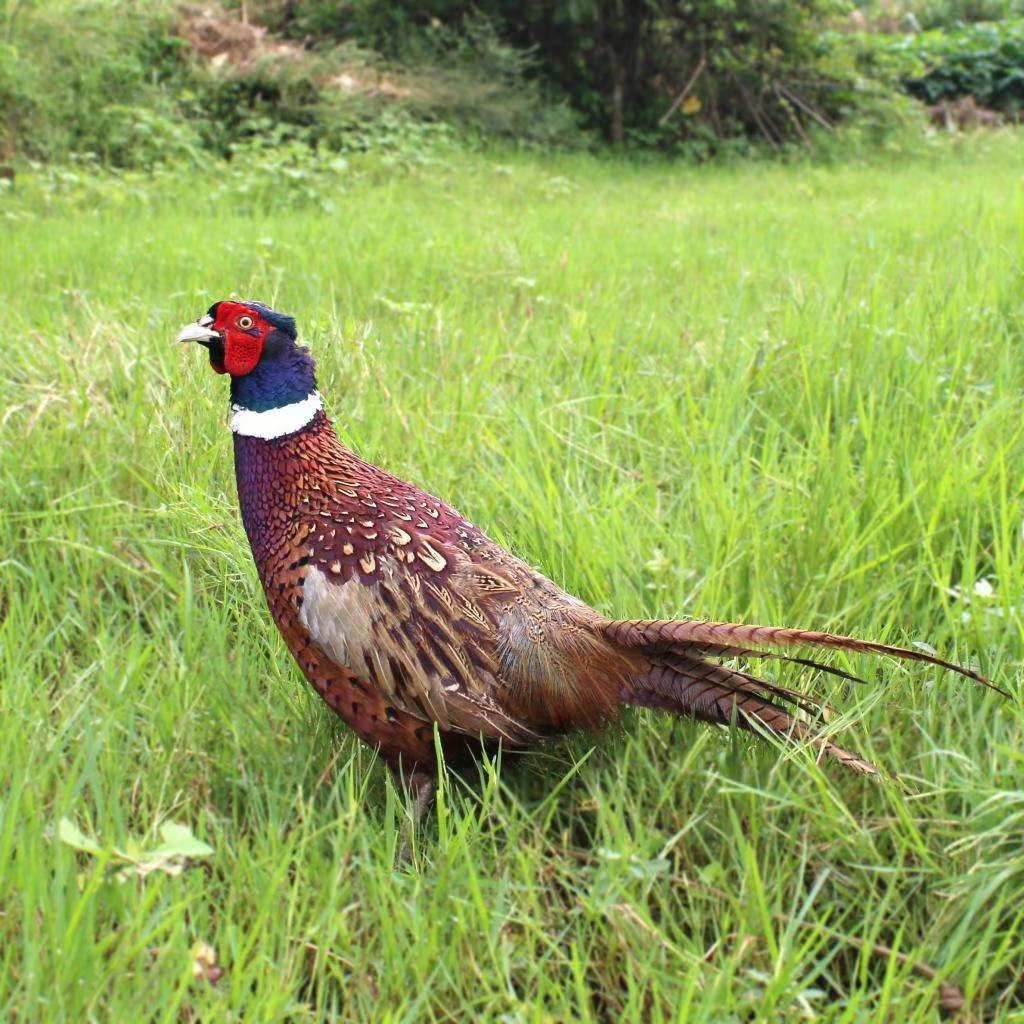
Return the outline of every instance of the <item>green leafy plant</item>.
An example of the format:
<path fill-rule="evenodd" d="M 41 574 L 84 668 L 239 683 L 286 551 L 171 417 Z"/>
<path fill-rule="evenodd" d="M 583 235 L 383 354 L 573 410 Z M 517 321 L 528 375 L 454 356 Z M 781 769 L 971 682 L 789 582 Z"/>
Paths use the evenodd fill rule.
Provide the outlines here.
<path fill-rule="evenodd" d="M 140 841 L 129 839 L 122 848 L 102 845 L 99 840 L 88 835 L 65 816 L 58 824 L 57 834 L 60 841 L 79 852 L 101 860 L 108 875 L 119 881 L 126 881 L 133 878 L 144 879 L 149 875 L 157 872 L 172 876 L 179 875 L 193 862 L 211 857 L 215 851 L 213 847 L 197 839 L 187 825 L 171 822 L 163 822 L 157 830 L 162 843 L 148 847 Z"/>
<path fill-rule="evenodd" d="M 1013 114 L 1024 108 L 1024 20 L 964 26 L 953 32 L 931 32 L 915 38 L 907 46 L 922 65 L 920 72 L 904 77 L 904 85 L 909 93 L 929 103 L 971 95 L 983 106 Z"/>
<path fill-rule="evenodd" d="M 876 79 L 887 83 L 928 104 L 970 96 L 981 106 L 1015 116 L 1024 108 L 1024 20 L 1009 20 L 1001 22 L 959 25 L 949 30 L 943 29 L 917 34 L 893 35 L 864 35 L 848 41 L 857 50 L 860 66 Z"/>

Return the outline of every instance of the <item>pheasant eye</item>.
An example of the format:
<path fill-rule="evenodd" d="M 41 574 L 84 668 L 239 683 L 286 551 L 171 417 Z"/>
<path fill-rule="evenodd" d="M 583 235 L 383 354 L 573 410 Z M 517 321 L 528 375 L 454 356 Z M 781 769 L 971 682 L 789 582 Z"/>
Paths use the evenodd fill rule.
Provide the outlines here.
<path fill-rule="evenodd" d="M 253 318 L 247 315 L 243 315 L 237 319 L 237 326 L 244 330 L 248 330 L 253 326 L 254 322 Z"/>

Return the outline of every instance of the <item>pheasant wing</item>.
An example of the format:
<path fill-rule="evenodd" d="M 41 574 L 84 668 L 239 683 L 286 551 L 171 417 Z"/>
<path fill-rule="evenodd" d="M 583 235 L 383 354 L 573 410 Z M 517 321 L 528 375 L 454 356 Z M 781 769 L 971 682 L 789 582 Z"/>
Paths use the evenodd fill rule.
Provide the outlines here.
<path fill-rule="evenodd" d="M 307 570 L 301 618 L 310 637 L 334 661 L 366 680 L 394 707 L 448 730 L 522 743 L 535 736 L 597 724 L 615 715 L 626 672 L 625 661 L 591 623 L 597 614 L 477 531 L 443 541 L 418 537 L 403 527 L 394 542 L 386 531 L 371 556 L 356 549 L 344 560 L 326 549 Z"/>

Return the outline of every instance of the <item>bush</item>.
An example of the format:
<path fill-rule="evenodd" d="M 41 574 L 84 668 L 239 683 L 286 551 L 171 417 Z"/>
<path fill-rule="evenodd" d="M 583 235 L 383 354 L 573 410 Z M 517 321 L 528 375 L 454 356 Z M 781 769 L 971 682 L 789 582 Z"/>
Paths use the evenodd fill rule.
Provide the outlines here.
<path fill-rule="evenodd" d="M 1024 107 L 1024 20 L 1014 22 L 970 25 L 949 33 L 931 32 L 916 38 L 911 48 L 924 67 L 920 73 L 905 77 L 904 86 L 910 94 L 928 103 L 970 95 L 982 106 L 1016 116 Z"/>
<path fill-rule="evenodd" d="M 679 4 L 670 39 L 664 43 L 667 81 L 648 116 L 659 113 L 657 126 L 683 140 L 693 136 L 696 128 L 711 128 L 718 139 L 739 136 L 766 140 L 774 149 L 792 142 L 805 142 L 814 126 L 830 125 L 848 115 L 859 99 L 849 68 L 834 59 L 830 45 L 821 36 L 818 23 L 832 14 L 834 5 L 825 0 L 798 3 L 791 0 L 690 0 Z M 706 68 L 691 90 L 689 112 L 684 104 L 673 120 L 664 120 L 666 101 L 678 95 L 694 68 Z"/>
<path fill-rule="evenodd" d="M 837 56 L 821 28 L 846 17 L 848 6 L 838 0 L 529 0 L 396 0 L 385 5 L 368 0 L 254 0 L 248 7 L 277 29 L 301 40 L 352 38 L 415 71 L 422 84 L 409 104 L 414 113 L 448 119 L 484 132 L 562 143 L 581 138 L 573 125 L 636 148 L 681 148 L 696 156 L 750 149 L 749 139 L 779 149 L 808 142 L 814 128 L 863 113 L 885 119 L 885 101 L 859 87 L 857 68 Z M 698 67 L 700 72 L 683 100 L 675 104 Z"/>
<path fill-rule="evenodd" d="M 41 5 L 8 14 L 7 43 L 0 47 L 0 130 L 3 134 L 2 149 L 46 161 L 66 161 L 71 154 L 91 153 L 120 166 L 145 166 L 162 159 L 178 157 L 196 143 L 186 127 L 178 123 L 175 96 L 189 72 L 181 54 L 182 42 L 171 34 L 171 14 L 155 6 L 135 8 L 131 17 L 124 17 L 107 5 L 81 5 L 56 7 Z M 137 124 L 129 125 L 129 110 L 140 114 Z"/>
<path fill-rule="evenodd" d="M 1024 20 L 998 23 L 962 25 L 952 31 L 932 31 L 918 35 L 865 37 L 861 43 L 865 68 L 876 77 L 887 79 L 914 97 L 929 104 L 971 96 L 982 106 L 1017 117 L 1024 108 Z"/>
<path fill-rule="evenodd" d="M 149 169 L 160 163 L 195 158 L 204 151 L 229 158 L 239 151 L 290 149 L 294 144 L 336 152 L 403 152 L 413 157 L 445 134 L 439 129 L 414 125 L 412 113 L 402 111 L 399 97 L 361 86 L 375 81 L 377 57 L 351 45 L 324 47 L 313 53 L 295 45 L 285 51 L 255 48 L 245 60 L 217 62 L 194 58 L 194 43 L 180 35 L 177 15 L 169 8 L 131 6 L 113 2 L 24 8 L 5 24 L 11 41 L 0 46 L 0 157 L 18 154 L 47 163 L 98 163 L 109 167 Z M 347 75 L 356 79 L 360 87 L 346 92 L 338 82 Z"/>
<path fill-rule="evenodd" d="M 120 168 L 149 168 L 205 150 L 229 158 L 239 150 L 301 145 L 323 152 L 422 150 L 449 125 L 466 137 L 497 137 L 558 148 L 581 145 L 600 134 L 626 146 L 672 150 L 699 159 L 769 147 L 779 152 L 811 146 L 815 132 L 855 123 L 864 138 L 883 138 L 900 119 L 891 94 L 901 87 L 930 101 L 971 91 L 982 102 L 1010 112 L 1021 109 L 1024 44 L 1017 26 L 976 26 L 953 34 L 881 40 L 820 31 L 841 16 L 839 0 L 482 0 L 474 8 L 456 0 L 400 0 L 386 5 L 363 0 L 250 0 L 247 11 L 300 42 L 264 37 L 260 28 L 207 13 L 182 20 L 170 0 L 144 5 L 121 0 L 9 4 L 0 25 L 0 158 L 17 153 L 52 163 L 78 155 Z"/>
<path fill-rule="evenodd" d="M 569 149 L 586 141 L 578 126 L 578 115 L 542 81 L 535 53 L 513 47 L 502 38 L 493 22 L 476 12 L 453 27 L 438 23 L 425 27 L 416 46 L 407 48 L 409 68 L 399 79 L 406 87 L 399 105 L 414 117 L 447 122 L 481 136 L 502 137 L 527 143 Z"/>
<path fill-rule="evenodd" d="M 820 29 L 846 12 L 838 0 L 633 0 L 479 0 L 472 8 L 456 0 L 401 0 L 385 5 L 362 0 L 310 0 L 300 5 L 264 0 L 261 8 L 285 30 L 300 35 L 307 32 L 352 33 L 362 45 L 379 48 L 391 59 L 440 69 L 434 95 L 442 100 L 434 113 L 517 135 L 545 124 L 544 111 L 556 114 L 539 134 L 554 139 L 567 134 L 570 119 L 558 111 L 553 95 L 573 111 L 584 128 L 633 147 L 683 148 L 689 153 L 706 155 L 748 147 L 748 139 L 782 150 L 794 143 L 808 145 L 811 130 L 857 113 L 867 96 L 858 86 L 856 69 L 836 57 Z M 883 105 L 873 96 L 867 104 L 875 114 Z"/>
<path fill-rule="evenodd" d="M 237 68 L 198 68 L 183 104 L 206 148 L 221 156 L 229 156 L 236 145 L 262 141 L 269 145 L 298 140 L 315 148 L 323 134 L 321 97 L 315 74 L 310 68 L 262 60 Z"/>

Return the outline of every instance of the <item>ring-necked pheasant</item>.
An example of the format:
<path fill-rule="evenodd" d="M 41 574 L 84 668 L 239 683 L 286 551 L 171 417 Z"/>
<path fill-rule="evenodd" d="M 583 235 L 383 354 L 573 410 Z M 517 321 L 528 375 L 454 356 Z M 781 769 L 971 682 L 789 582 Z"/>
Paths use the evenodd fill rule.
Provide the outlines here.
<path fill-rule="evenodd" d="M 410 785 L 422 810 L 431 796 L 436 769 L 434 724 L 446 755 L 457 758 L 483 741 L 502 741 L 513 748 L 614 720 L 623 705 L 641 706 L 815 742 L 821 750 L 856 771 L 875 773 L 875 766 L 820 735 L 800 712 L 821 711 L 820 702 L 735 668 L 736 660 L 782 658 L 844 676 L 837 668 L 773 652 L 772 648 L 829 648 L 926 662 L 991 685 L 979 674 L 919 651 L 814 631 L 694 620 L 609 620 L 497 545 L 449 505 L 360 458 L 342 445 L 323 410 L 308 349 L 297 344 L 295 320 L 255 301 L 221 301 L 177 336 L 206 346 L 213 370 L 230 375 L 236 475 L 242 519 L 272 616 L 303 672 L 328 705 Z"/>

